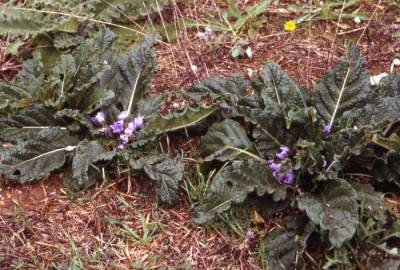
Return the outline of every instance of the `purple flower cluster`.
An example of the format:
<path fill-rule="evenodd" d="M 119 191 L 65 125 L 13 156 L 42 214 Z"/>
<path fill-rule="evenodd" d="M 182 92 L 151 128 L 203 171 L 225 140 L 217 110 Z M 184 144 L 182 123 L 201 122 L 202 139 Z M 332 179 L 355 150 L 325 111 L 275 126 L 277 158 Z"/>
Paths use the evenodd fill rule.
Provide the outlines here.
<path fill-rule="evenodd" d="M 292 170 L 286 170 L 288 171 L 282 173 L 283 166 L 285 161 L 283 160 L 288 157 L 290 153 L 290 149 L 286 146 L 281 146 L 280 148 L 281 152 L 275 155 L 278 160 L 276 163 L 274 159 L 268 160 L 268 165 L 277 181 L 280 184 L 291 185 L 295 183 L 294 175 Z"/>
<path fill-rule="evenodd" d="M 124 123 L 129 114 L 127 111 L 122 111 L 119 115 L 117 120 L 112 123 L 108 128 L 104 127 L 99 130 L 103 133 L 106 133 L 110 128 L 112 133 L 119 136 L 119 143 L 117 147 L 121 149 L 128 143 L 133 133 L 143 127 L 143 123 L 144 117 L 139 115 L 131 122 L 127 123 L 126 128 Z M 95 116 L 90 118 L 92 122 L 97 125 L 101 125 L 105 122 L 104 112 L 98 112 Z"/>

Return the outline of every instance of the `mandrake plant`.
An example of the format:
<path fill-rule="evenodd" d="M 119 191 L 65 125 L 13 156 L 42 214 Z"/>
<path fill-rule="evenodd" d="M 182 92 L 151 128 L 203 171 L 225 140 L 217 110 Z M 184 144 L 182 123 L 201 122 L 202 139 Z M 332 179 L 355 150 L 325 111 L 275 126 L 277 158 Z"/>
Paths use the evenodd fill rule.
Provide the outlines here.
<path fill-rule="evenodd" d="M 170 93 L 155 95 L 147 94 L 153 73 L 158 69 L 152 46 L 154 40 L 150 38 L 138 47 L 121 56 L 111 49 L 116 36 L 109 30 L 103 27 L 93 38 L 87 40 L 69 53 L 63 54 L 59 61 L 51 68 L 46 68 L 40 55 L 25 61 L 22 69 L 13 82 L 0 81 L 0 173 L 8 179 L 21 183 L 25 183 L 45 178 L 55 171 L 60 170 L 64 171 L 64 179 L 67 186 L 74 189 L 81 189 L 89 186 L 102 176 L 106 170 L 116 171 L 117 164 L 128 164 L 138 174 L 143 174 L 156 181 L 156 189 L 162 201 L 172 204 L 178 199 L 178 191 L 184 168 L 181 158 L 166 154 L 158 146 L 156 138 L 160 135 L 194 125 L 217 109 L 215 106 L 196 105 L 161 115 L 160 110 Z"/>
<path fill-rule="evenodd" d="M 306 265 L 328 269 L 347 269 L 354 260 L 362 267 L 366 265 L 380 269 L 396 269 L 400 265 L 398 249 L 400 242 L 399 221 L 390 215 L 384 201 L 385 193 L 398 194 L 400 185 L 400 74 L 391 74 L 381 80 L 378 85 L 371 86 L 363 58 L 354 44 L 349 43 L 346 58 L 326 74 L 322 81 L 315 86 L 312 97 L 274 63 L 267 63 L 259 76 L 248 81 L 240 77 L 233 77 L 226 79 L 216 78 L 194 85 L 190 92 L 195 96 L 211 96 L 221 108 L 201 139 L 200 150 L 203 162 L 203 173 L 217 169 L 204 199 L 197 204 L 195 222 L 199 224 L 206 224 L 232 207 L 239 208 L 256 209 L 268 218 L 281 214 L 285 216 L 279 229 L 267 235 L 263 243 L 263 263 L 267 269 L 310 269 Z M 315 261 L 310 254 L 316 243 L 320 243 L 320 248 L 316 253 L 325 255 L 325 260 Z"/>

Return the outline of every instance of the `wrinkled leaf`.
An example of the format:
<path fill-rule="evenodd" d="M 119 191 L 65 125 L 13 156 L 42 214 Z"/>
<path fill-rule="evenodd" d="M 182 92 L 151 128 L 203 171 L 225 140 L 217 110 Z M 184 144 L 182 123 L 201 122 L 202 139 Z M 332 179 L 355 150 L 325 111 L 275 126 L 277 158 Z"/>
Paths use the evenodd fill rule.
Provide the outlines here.
<path fill-rule="evenodd" d="M 329 239 L 332 244 L 337 247 L 341 247 L 345 241 L 350 240 L 354 235 L 358 221 L 358 215 L 357 192 L 352 188 L 350 184 L 343 180 L 329 181 L 318 194 L 308 193 L 304 193 L 298 200 L 298 207 L 302 210 L 306 212 L 308 216 L 313 222 L 321 227 L 321 229 L 329 231 Z"/>
<path fill-rule="evenodd" d="M 308 96 L 304 89 L 301 87 L 294 81 L 283 71 L 280 68 L 280 66 L 274 63 L 267 63 L 264 68 L 258 80 L 255 84 L 257 88 L 261 88 L 260 91 L 263 98 L 265 102 L 270 99 L 282 106 L 287 112 L 290 108 L 297 107 L 305 109 L 307 108 Z"/>
<path fill-rule="evenodd" d="M 75 147 L 78 143 L 77 138 L 70 135 L 68 131 L 57 128 L 49 128 L 40 131 L 32 136 L 28 141 L 21 142 L 16 145 L 5 148 L 5 151 L 0 151 L 2 161 L 0 165 L 0 172 L 3 174 L 9 179 L 18 181 L 19 183 L 23 183 L 35 180 L 39 180 L 47 176 L 53 171 L 62 167 L 65 164 L 68 147 Z"/>
<path fill-rule="evenodd" d="M 63 121 L 54 117 L 54 111 L 44 107 L 34 106 L 19 111 L 12 115 L 8 118 L 0 118 L 0 141 L 15 142 L 19 140 L 24 140 L 29 139 L 36 133 L 42 130 L 54 127 L 61 126 L 66 126 L 66 123 Z"/>
<path fill-rule="evenodd" d="M 130 165 L 135 169 L 143 169 L 149 178 L 157 182 L 156 190 L 158 195 L 162 201 L 167 203 L 171 205 L 175 204 L 179 198 L 179 185 L 182 180 L 184 171 L 184 165 L 182 161 L 178 159 L 174 159 L 164 155 L 158 156 L 151 156 L 148 158 L 141 160 L 131 160 Z"/>
<path fill-rule="evenodd" d="M 363 108 L 362 112 L 359 117 L 363 123 L 368 124 L 372 121 L 376 123 L 380 122 L 385 119 L 392 121 L 396 119 L 400 118 L 400 74 L 389 74 L 380 81 L 378 86 L 374 89 L 373 95 L 369 96 L 368 104 Z"/>
<path fill-rule="evenodd" d="M 208 130 L 207 134 L 201 138 L 201 144 L 200 149 L 204 156 L 206 155 L 205 161 L 209 161 L 216 159 L 222 161 L 245 158 L 250 158 L 249 156 L 239 151 L 244 150 L 248 152 L 253 152 L 252 146 L 251 142 L 247 136 L 246 132 L 241 126 L 238 122 L 228 119 L 227 119 L 219 123 L 214 123 Z"/>
<path fill-rule="evenodd" d="M 332 120 L 333 116 L 335 120 L 333 124 L 340 123 L 344 123 L 351 118 L 350 112 L 359 108 L 363 108 L 366 104 L 371 93 L 368 71 L 365 66 L 365 60 L 360 54 L 355 44 L 349 43 L 347 50 L 347 60 L 339 62 L 336 67 L 328 72 L 320 83 L 316 85 L 313 91 L 313 102 L 319 114 L 326 124 Z"/>
<path fill-rule="evenodd" d="M 157 64 L 152 46 L 154 43 L 154 38 L 147 38 L 141 45 L 133 49 L 125 55 L 109 59 L 111 68 L 101 77 L 100 84 L 101 88 L 112 90 L 114 92 L 117 99 L 123 106 L 124 110 L 127 110 L 131 101 L 134 106 L 144 95 L 144 93 L 148 86 L 152 78 L 153 72 L 157 69 Z"/>
<path fill-rule="evenodd" d="M 215 215 L 223 212 L 229 209 L 232 204 L 240 204 L 244 202 L 249 194 L 254 192 L 258 196 L 262 196 L 265 194 L 272 194 L 284 188 L 284 187 L 278 185 L 274 177 L 265 164 L 256 160 L 240 161 L 235 160 L 230 164 L 222 167 L 218 173 L 214 178 L 209 190 L 206 198 L 196 209 L 195 223 L 202 224 L 209 222 Z"/>
<path fill-rule="evenodd" d="M 373 173 L 377 180 L 383 182 L 394 182 L 398 184 L 400 184 L 400 153 L 392 150 L 385 153 L 383 157 L 376 157 L 375 163 L 373 169 Z"/>
<path fill-rule="evenodd" d="M 302 252 L 305 250 L 307 241 L 314 229 L 314 226 L 311 222 L 304 226 L 304 219 L 299 217 L 295 217 L 293 218 L 286 218 L 281 226 L 267 235 L 267 236 L 264 240 L 264 252 L 263 261 L 267 269 L 302 269 L 304 262 L 301 258 Z"/>
<path fill-rule="evenodd" d="M 239 107 L 238 111 L 239 111 L 246 121 L 252 123 L 254 126 L 252 133 L 257 149 L 266 156 L 274 155 L 281 145 L 291 146 L 295 143 L 296 139 L 285 127 L 285 121 L 280 109 L 276 103 L 271 103 L 262 110 L 258 109 L 251 109 L 243 107 Z"/>
<path fill-rule="evenodd" d="M 101 160 L 111 160 L 115 155 L 115 151 L 107 151 L 99 142 L 95 141 L 90 141 L 84 140 L 79 143 L 75 149 L 72 165 L 73 174 L 72 175 L 74 181 L 77 181 L 75 186 L 80 187 L 87 187 L 94 181 L 90 181 L 88 174 L 88 170 L 91 165 Z"/>
<path fill-rule="evenodd" d="M 166 116 L 158 115 L 149 120 L 149 122 L 145 125 L 144 129 L 139 132 L 138 137 L 139 143 L 140 140 L 147 141 L 154 138 L 156 136 L 164 133 L 173 131 L 181 129 L 195 125 L 201 121 L 205 119 L 213 113 L 218 110 L 218 106 L 212 106 L 208 107 L 203 107 L 195 108 L 189 107 L 182 111 L 183 112 L 178 112 L 167 115 Z"/>
<path fill-rule="evenodd" d="M 388 210 L 384 201 L 384 194 L 380 192 L 374 190 L 374 188 L 369 184 L 363 184 L 352 182 L 351 184 L 354 189 L 358 194 L 358 198 L 363 204 L 365 209 L 373 214 L 375 219 L 384 223 L 386 219 L 386 215 L 385 211 Z"/>

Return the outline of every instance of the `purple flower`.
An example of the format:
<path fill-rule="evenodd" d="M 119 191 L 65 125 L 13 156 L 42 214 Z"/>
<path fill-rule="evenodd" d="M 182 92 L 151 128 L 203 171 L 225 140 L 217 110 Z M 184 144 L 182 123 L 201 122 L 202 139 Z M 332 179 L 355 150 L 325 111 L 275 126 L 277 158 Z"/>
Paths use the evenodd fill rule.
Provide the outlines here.
<path fill-rule="evenodd" d="M 284 176 L 279 174 L 279 172 L 273 172 L 273 175 L 278 183 L 281 184 L 285 183 L 284 182 L 284 178 L 285 180 Z"/>
<path fill-rule="evenodd" d="M 283 165 L 279 163 L 275 163 L 274 160 L 268 160 L 268 162 L 269 168 L 274 172 L 272 173 L 279 172 L 281 170 L 282 166 Z"/>
<path fill-rule="evenodd" d="M 123 149 L 125 146 L 125 145 L 121 143 L 117 145 L 118 150 L 119 149 Z"/>
<path fill-rule="evenodd" d="M 288 157 L 289 153 L 290 153 L 290 149 L 286 146 L 282 145 L 281 147 L 280 145 L 281 152 L 277 154 L 276 155 L 277 158 L 281 160 L 286 159 L 284 158 Z"/>
<path fill-rule="evenodd" d="M 124 131 L 124 134 L 130 136 L 131 136 L 136 129 L 134 122 L 130 122 L 127 127 Z"/>
<path fill-rule="evenodd" d="M 140 116 L 138 116 L 134 119 L 134 123 L 135 129 L 139 129 L 143 127 L 143 121 L 144 117 L 139 115 Z"/>
<path fill-rule="evenodd" d="M 130 135 L 128 134 L 122 134 L 121 133 L 120 138 L 122 144 L 127 144 L 129 141 Z"/>
<path fill-rule="evenodd" d="M 332 126 L 332 124 L 326 124 L 328 125 L 324 125 L 323 132 L 323 137 L 326 138 L 328 137 L 331 132 Z"/>
<path fill-rule="evenodd" d="M 128 117 L 129 114 L 128 111 L 123 111 L 119 114 L 118 119 L 119 120 L 123 120 Z"/>
<path fill-rule="evenodd" d="M 101 111 L 99 112 L 95 115 L 96 116 L 90 117 L 90 119 L 91 121 L 97 125 L 101 125 L 103 124 L 105 120 L 105 116 L 103 112 Z"/>
<path fill-rule="evenodd" d="M 326 169 L 327 165 L 327 162 L 324 156 L 325 155 L 322 155 L 323 165 L 322 163 L 323 169 Z"/>
<path fill-rule="evenodd" d="M 119 121 L 115 121 L 111 126 L 110 124 L 110 127 L 112 130 L 114 134 L 120 134 L 123 130 L 123 120 L 117 120 Z"/>
<path fill-rule="evenodd" d="M 283 183 L 287 185 L 291 185 L 294 184 L 295 180 L 294 179 L 294 175 L 292 171 L 290 171 L 292 170 L 288 171 L 284 174 L 283 179 L 284 177 Z"/>
<path fill-rule="evenodd" d="M 287 185 L 291 185 L 294 184 L 295 181 L 293 172 L 290 170 L 289 170 L 282 175 L 277 172 L 274 172 L 273 175 L 278 183 L 282 185 L 283 184 Z"/>

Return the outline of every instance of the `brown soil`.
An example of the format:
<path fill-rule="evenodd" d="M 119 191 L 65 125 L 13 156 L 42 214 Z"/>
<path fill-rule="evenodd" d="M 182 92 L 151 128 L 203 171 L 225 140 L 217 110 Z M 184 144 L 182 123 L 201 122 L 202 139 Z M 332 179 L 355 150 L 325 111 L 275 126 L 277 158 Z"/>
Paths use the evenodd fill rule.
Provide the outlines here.
<path fill-rule="evenodd" d="M 22 207 L 27 211 L 33 210 L 46 209 L 48 202 L 48 196 L 53 196 L 60 192 L 63 186 L 62 181 L 60 177 L 56 175 L 44 180 L 43 182 L 23 185 L 11 184 L 4 185 L 4 187 L 0 188 L 0 215 L 6 215 L 12 213 L 15 209 L 15 207 Z"/>
<path fill-rule="evenodd" d="M 241 242 L 215 232 L 207 232 L 204 228 L 196 226 L 192 221 L 192 214 L 188 205 L 183 198 L 177 206 L 171 209 L 157 205 L 156 198 L 152 192 L 145 192 L 134 183 L 132 192 L 122 192 L 116 183 L 103 187 L 96 188 L 86 193 L 81 193 L 77 199 L 71 201 L 62 187 L 60 177 L 54 177 L 45 182 L 30 185 L 23 187 L 3 188 L 2 196 L 10 196 L 0 215 L 0 234 L 2 238 L 0 246 L 0 269 L 16 269 L 19 265 L 26 269 L 51 269 L 52 265 L 58 269 L 74 265 L 88 269 L 166 269 L 171 266 L 180 269 L 258 269 L 254 259 L 250 255 L 249 247 Z M 24 197 L 19 191 L 23 191 Z M 144 236 L 147 230 L 148 236 Z"/>
<path fill-rule="evenodd" d="M 322 78 L 323 74 L 343 57 L 346 42 L 350 40 L 358 44 L 367 61 L 367 66 L 371 74 L 377 74 L 389 71 L 393 59 L 400 56 L 400 37 L 396 37 L 396 19 L 400 18 L 400 8 L 394 4 L 376 5 L 367 1 L 359 6 L 358 12 L 368 14 L 369 18 L 356 25 L 353 18 L 341 19 L 340 24 L 348 29 L 337 27 L 337 20 L 324 20 L 301 23 L 294 32 L 285 32 L 282 27 L 286 21 L 298 18 L 307 13 L 307 1 L 280 1 L 269 10 L 267 23 L 258 29 L 256 34 L 251 37 L 248 44 L 244 48 L 251 47 L 253 54 L 253 58 L 249 59 L 245 57 L 234 59 L 231 55 L 232 43 L 229 37 L 220 45 L 215 45 L 215 38 L 207 42 L 199 37 L 196 29 L 181 32 L 182 40 L 167 46 L 162 44 L 157 47 L 157 55 L 161 68 L 154 82 L 154 86 L 159 92 L 168 89 L 185 89 L 195 82 L 209 78 L 216 75 L 224 77 L 234 74 L 238 74 L 248 77 L 248 69 L 252 69 L 254 74 L 260 71 L 265 63 L 269 61 L 276 62 L 294 78 L 309 89 Z M 204 11 L 213 10 L 217 18 L 218 9 L 213 1 L 197 1 L 197 10 L 191 5 L 181 5 L 172 7 L 169 13 L 176 15 L 167 17 L 170 22 L 183 21 L 195 21 L 202 17 Z M 289 4 L 298 6 L 299 12 L 288 12 Z M 192 65 L 197 67 L 196 72 L 191 69 Z M 355 8 L 345 11 L 350 13 Z M 199 28 L 200 33 L 205 30 Z M 319 7 L 313 4 L 312 8 Z"/>

